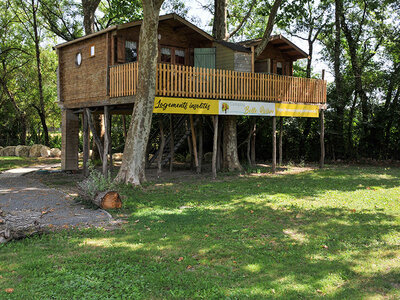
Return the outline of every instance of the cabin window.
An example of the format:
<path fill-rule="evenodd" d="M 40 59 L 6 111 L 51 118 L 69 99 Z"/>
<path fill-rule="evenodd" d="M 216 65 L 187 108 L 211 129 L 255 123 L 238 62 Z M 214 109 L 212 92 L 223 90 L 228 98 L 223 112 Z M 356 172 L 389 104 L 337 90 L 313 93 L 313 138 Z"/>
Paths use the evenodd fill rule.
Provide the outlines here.
<path fill-rule="evenodd" d="M 82 61 L 82 56 L 80 52 L 78 52 L 75 57 L 75 62 L 76 66 L 80 67 L 79 66 L 81 65 Z"/>
<path fill-rule="evenodd" d="M 93 45 L 91 46 L 90 47 L 90 55 L 91 57 L 95 56 L 95 46 Z"/>
<path fill-rule="evenodd" d="M 125 41 L 125 62 L 127 63 L 132 62 L 136 62 L 137 60 L 137 43 L 132 41 Z"/>
<path fill-rule="evenodd" d="M 180 49 L 175 49 L 175 64 L 179 64 L 184 65 L 185 63 L 185 51 Z"/>
<path fill-rule="evenodd" d="M 171 48 L 168 48 L 164 47 L 162 48 L 161 49 L 161 62 L 166 63 L 171 63 Z"/>
<path fill-rule="evenodd" d="M 281 62 L 277 62 L 277 74 L 279 75 L 283 75 L 283 67 Z"/>

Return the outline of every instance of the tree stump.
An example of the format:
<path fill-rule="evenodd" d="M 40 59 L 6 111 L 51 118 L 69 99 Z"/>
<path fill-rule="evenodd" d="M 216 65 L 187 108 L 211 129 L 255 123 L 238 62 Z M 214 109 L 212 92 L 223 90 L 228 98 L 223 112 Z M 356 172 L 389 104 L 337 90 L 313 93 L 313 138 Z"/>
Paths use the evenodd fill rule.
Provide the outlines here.
<path fill-rule="evenodd" d="M 106 209 L 121 208 L 122 206 L 122 202 L 118 193 L 114 191 L 106 191 L 104 192 L 99 192 L 92 200 L 93 203 L 101 208 Z"/>

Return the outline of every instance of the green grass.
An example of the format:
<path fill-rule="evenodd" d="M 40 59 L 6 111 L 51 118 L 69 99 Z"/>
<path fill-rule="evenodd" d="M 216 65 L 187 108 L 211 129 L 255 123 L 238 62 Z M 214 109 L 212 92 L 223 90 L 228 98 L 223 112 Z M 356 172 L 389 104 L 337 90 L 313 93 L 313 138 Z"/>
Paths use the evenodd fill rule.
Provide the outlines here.
<path fill-rule="evenodd" d="M 39 164 L 46 164 L 50 163 L 51 164 L 56 163 L 60 161 L 59 159 L 49 159 L 39 158 L 17 157 L 0 157 L 0 172 L 3 171 L 15 168 L 26 167 L 27 167 Z"/>
<path fill-rule="evenodd" d="M 73 298 L 79 299 L 128 298 L 142 299 L 185 298 L 223 299 L 262 298 L 295 299 L 304 298 L 351 299 L 400 298 L 400 168 L 357 167 L 353 166 L 311 171 L 299 174 L 255 177 L 228 176 L 215 182 L 205 181 L 196 182 L 147 184 L 141 189 L 123 188 L 124 209 L 116 213 L 126 215 L 126 222 L 120 230 L 111 231 L 97 230 L 75 230 L 30 238 L 0 246 L 0 298 L 20 299 Z M 8 294 L 3 291 L 7 288 L 13 288 L 15 292 Z"/>

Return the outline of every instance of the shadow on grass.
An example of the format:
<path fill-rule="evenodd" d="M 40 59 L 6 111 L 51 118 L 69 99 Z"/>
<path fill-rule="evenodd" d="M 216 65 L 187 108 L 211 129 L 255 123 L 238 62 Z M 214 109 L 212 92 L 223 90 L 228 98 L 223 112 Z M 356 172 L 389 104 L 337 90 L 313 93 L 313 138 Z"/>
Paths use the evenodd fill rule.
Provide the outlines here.
<path fill-rule="evenodd" d="M 150 206 L 154 208 L 175 208 L 188 203 L 192 205 L 217 205 L 230 204 L 233 199 L 242 200 L 248 197 L 262 197 L 264 202 L 275 202 L 277 197 L 292 197 L 310 200 L 328 192 L 342 192 L 365 191 L 376 188 L 385 189 L 396 187 L 400 185 L 400 168 L 391 169 L 377 168 L 348 168 L 320 170 L 298 174 L 280 176 L 248 177 L 226 177 L 217 181 L 203 180 L 187 182 L 173 182 L 167 181 L 159 183 L 151 182 L 146 185 L 144 190 L 134 189 L 130 187 L 122 187 L 122 192 L 125 196 L 127 209 L 135 210 L 144 206 Z"/>
<path fill-rule="evenodd" d="M 9 262 L 23 287 L 29 284 L 28 274 L 33 277 L 36 284 L 32 286 L 32 296 L 49 297 L 61 296 L 95 298 L 110 295 L 117 298 L 122 295 L 128 295 L 134 298 L 254 298 L 313 298 L 318 296 L 353 299 L 376 295 L 399 295 L 398 284 L 399 268 L 383 273 L 361 271 L 362 266 L 369 268 L 377 257 L 387 256 L 388 260 L 393 259 L 399 251 L 399 245 L 387 243 L 385 236 L 400 231 L 396 216 L 366 210 L 361 213 L 352 213 L 345 209 L 333 208 L 318 208 L 302 212 L 287 208 L 275 209 L 263 206 L 251 212 L 242 202 L 227 210 L 219 208 L 211 209 L 185 208 L 187 209 L 137 213 L 132 216 L 129 225 L 123 230 L 111 233 L 103 232 L 85 232 L 45 237 L 45 250 L 41 245 L 44 241 L 38 241 L 35 248 L 23 249 Z M 0 260 L 5 260 L 5 255 L 0 253 Z M 31 259 L 25 259 L 29 252 Z M 8 280 L 13 281 L 12 273 Z"/>

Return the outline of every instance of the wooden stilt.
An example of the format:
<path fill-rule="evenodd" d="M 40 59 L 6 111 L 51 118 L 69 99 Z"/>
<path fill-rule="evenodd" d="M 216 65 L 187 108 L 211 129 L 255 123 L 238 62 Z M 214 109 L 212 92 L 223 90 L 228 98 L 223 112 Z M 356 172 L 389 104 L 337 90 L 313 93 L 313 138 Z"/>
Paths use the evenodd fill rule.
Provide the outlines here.
<path fill-rule="evenodd" d="M 218 144 L 218 115 L 217 115 L 213 117 L 214 129 L 213 147 L 212 164 L 212 175 L 213 179 L 216 179 L 217 175 L 217 162 Z"/>
<path fill-rule="evenodd" d="M 173 119 L 173 115 L 170 115 L 170 164 L 169 171 L 172 172 L 173 170 L 174 151 L 174 146 L 175 148 L 174 141 L 174 136 Z"/>
<path fill-rule="evenodd" d="M 112 115 L 113 114 L 109 113 L 109 171 L 112 172 L 113 166 L 112 149 Z"/>
<path fill-rule="evenodd" d="M 275 173 L 276 171 L 276 118 L 277 117 L 273 116 L 272 123 L 272 172 Z"/>
<path fill-rule="evenodd" d="M 89 174 L 88 164 L 89 154 L 89 128 L 88 119 L 87 108 L 84 108 L 83 115 L 82 113 L 83 121 L 83 173 L 86 178 Z"/>
<path fill-rule="evenodd" d="M 122 115 L 123 131 L 124 135 L 124 139 L 126 140 L 127 134 L 126 117 L 125 115 L 124 115 Z"/>
<path fill-rule="evenodd" d="M 110 135 L 109 137 L 110 131 L 110 127 L 109 108 L 108 106 L 104 106 L 104 119 L 103 117 L 104 122 L 104 126 L 105 130 L 104 139 L 103 158 L 103 174 L 107 179 L 108 175 L 108 159 L 109 147 Z"/>
<path fill-rule="evenodd" d="M 320 161 L 320 168 L 324 168 L 325 152 L 324 133 L 324 109 L 321 108 L 320 111 L 320 145 L 321 151 L 320 149 L 321 154 Z M 325 70 L 322 70 L 322 74 L 321 79 L 324 80 L 325 74 Z"/>
<path fill-rule="evenodd" d="M 100 137 L 97 134 L 91 117 L 91 113 L 88 108 L 87 110 L 86 108 L 86 114 L 90 130 L 92 133 L 93 138 L 100 154 L 101 161 L 102 159 L 103 161 L 103 148 Z"/>
<path fill-rule="evenodd" d="M 162 170 L 162 158 L 164 150 L 165 144 L 165 139 L 163 127 L 162 120 L 160 120 L 160 126 L 159 124 L 160 130 L 160 138 L 161 142 L 157 159 L 157 168 L 158 166 L 157 173 L 157 177 L 160 178 Z"/>
<path fill-rule="evenodd" d="M 193 151 L 195 163 L 196 171 L 196 173 L 200 173 L 198 160 L 197 147 L 196 137 L 194 125 L 193 121 L 193 117 L 194 116 L 190 115 L 190 123 L 192 135 Z"/>
<path fill-rule="evenodd" d="M 201 119 L 200 120 L 198 126 L 198 165 L 199 163 L 198 170 L 199 168 L 198 173 L 201 173 L 202 168 L 203 154 L 203 115 L 202 117 L 201 115 L 197 117 Z"/>
<path fill-rule="evenodd" d="M 324 110 L 322 109 L 320 109 L 320 146 L 321 150 L 320 163 L 320 168 L 322 168 L 324 167 L 325 153 L 324 132 Z"/>
<path fill-rule="evenodd" d="M 282 144 L 283 140 L 283 117 L 280 117 L 280 121 L 279 138 L 279 166 L 282 166 L 283 160 Z"/>
<path fill-rule="evenodd" d="M 256 118 L 254 118 L 253 121 L 253 133 L 251 139 L 251 164 L 254 165 L 255 165 L 256 159 L 256 131 L 257 127 Z"/>

